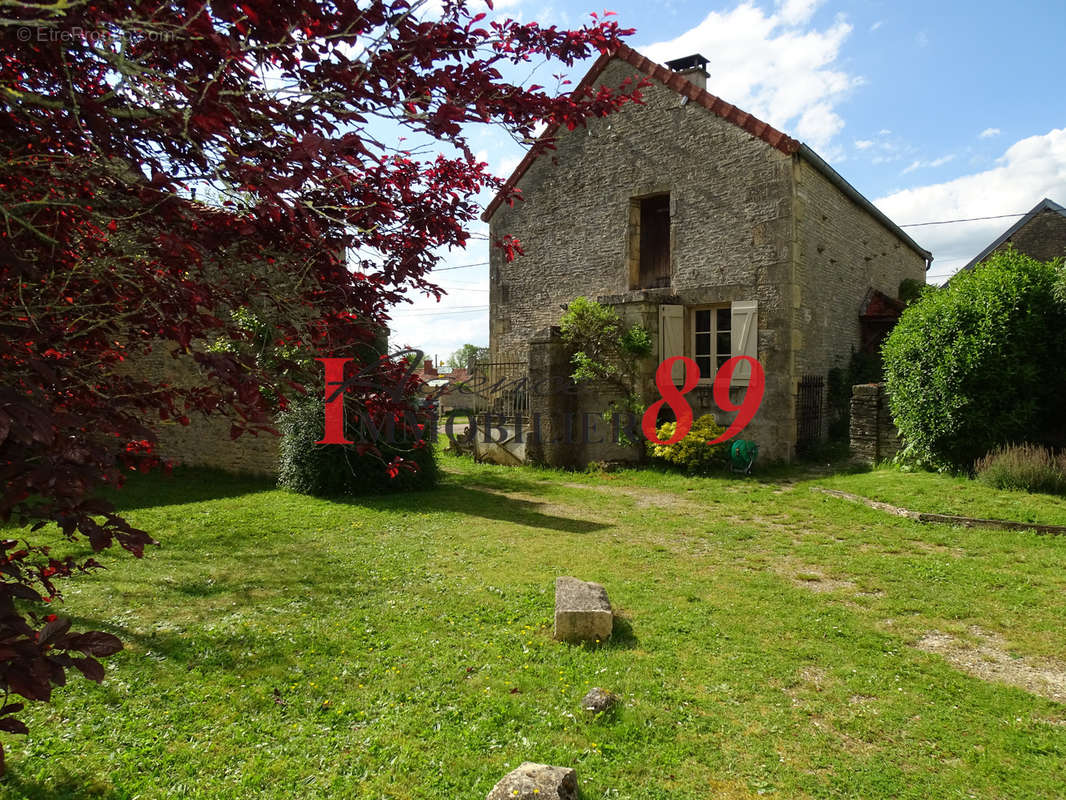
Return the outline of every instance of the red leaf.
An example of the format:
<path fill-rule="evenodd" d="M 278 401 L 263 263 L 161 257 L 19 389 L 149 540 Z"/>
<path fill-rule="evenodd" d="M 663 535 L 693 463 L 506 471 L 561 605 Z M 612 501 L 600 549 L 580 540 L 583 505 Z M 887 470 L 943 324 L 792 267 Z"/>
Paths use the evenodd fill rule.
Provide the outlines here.
<path fill-rule="evenodd" d="M 72 659 L 72 666 L 79 670 L 85 677 L 98 683 L 102 682 L 105 675 L 104 668 L 94 658 L 86 658 L 82 659 Z"/>
<path fill-rule="evenodd" d="M 73 635 L 67 639 L 67 649 L 74 649 L 95 656 L 107 656 L 119 652 L 124 648 L 120 639 L 114 635 L 100 631 L 92 631 L 86 633 Z"/>
<path fill-rule="evenodd" d="M 54 638 L 60 636 L 68 631 L 71 625 L 71 621 L 67 618 L 59 619 L 54 615 L 49 615 L 50 618 L 38 633 L 38 644 L 42 645 L 46 644 Z"/>
<path fill-rule="evenodd" d="M 28 728 L 23 722 L 13 717 L 0 718 L 0 730 L 12 733 L 24 735 L 28 733 Z"/>

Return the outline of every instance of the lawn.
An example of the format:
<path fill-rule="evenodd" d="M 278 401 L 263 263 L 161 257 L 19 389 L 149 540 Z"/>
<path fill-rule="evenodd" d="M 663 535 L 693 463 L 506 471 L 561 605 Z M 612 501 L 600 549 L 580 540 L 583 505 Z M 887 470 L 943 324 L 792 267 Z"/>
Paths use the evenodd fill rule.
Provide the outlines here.
<path fill-rule="evenodd" d="M 1055 525 L 1066 525 L 1066 498 L 1015 491 L 999 491 L 964 477 L 922 472 L 909 472 L 891 468 L 882 468 L 866 473 L 836 476 L 817 482 L 820 486 L 843 490 L 916 511 Z"/>
<path fill-rule="evenodd" d="M 1045 798 L 1066 796 L 1066 705 L 998 680 L 979 678 L 916 646 L 934 633 L 978 654 L 994 641 L 1020 676 L 1061 669 L 1066 658 L 1066 537 L 921 525 L 810 490 L 812 484 L 875 495 L 881 473 L 831 477 L 782 471 L 761 479 L 692 478 L 649 471 L 589 474 L 495 467 L 447 457 L 444 484 L 432 492 L 345 502 L 310 499 L 276 490 L 267 482 L 200 471 L 140 479 L 118 497 L 128 516 L 162 542 L 140 562 L 120 552 L 106 556 L 107 571 L 70 583 L 63 608 L 82 627 L 99 627 L 122 636 L 128 647 L 108 661 L 108 678 L 99 686 L 77 678 L 29 715 L 30 737 L 3 735 L 10 769 L 0 783 L 2 798 L 483 798 L 498 778 L 525 759 L 574 766 L 585 798 Z M 619 615 L 615 637 L 600 647 L 567 646 L 551 640 L 553 579 L 563 573 L 605 583 Z M 947 501 L 936 476 L 909 476 L 879 499 L 910 506 Z M 625 703 L 613 717 L 591 720 L 579 710 L 579 698 L 594 684 L 619 692 Z M 1056 521 L 1062 505 L 1021 495 L 1042 521 Z"/>

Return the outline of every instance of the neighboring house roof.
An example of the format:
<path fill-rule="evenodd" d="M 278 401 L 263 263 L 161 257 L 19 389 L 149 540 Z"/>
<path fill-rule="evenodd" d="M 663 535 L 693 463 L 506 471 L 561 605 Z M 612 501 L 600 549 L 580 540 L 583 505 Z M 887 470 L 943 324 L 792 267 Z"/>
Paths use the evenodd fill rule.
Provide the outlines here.
<path fill-rule="evenodd" d="M 643 73 L 787 155 L 798 155 L 809 163 L 840 190 L 917 253 L 931 263 L 932 254 L 918 245 L 882 212 L 862 195 L 810 148 L 761 120 L 699 87 L 682 75 L 652 61 L 627 45 L 621 44 L 614 51 L 602 54 L 574 90 L 576 96 L 593 85 L 613 58 L 619 58 Z M 529 150 L 481 216 L 487 223 L 543 149 L 534 147 Z M 551 140 L 561 127 L 556 124 L 547 128 L 540 137 L 540 141 Z"/>
<path fill-rule="evenodd" d="M 1026 225 L 1039 214 L 1045 211 L 1050 211 L 1066 217 L 1066 208 L 1044 197 L 1037 205 L 1010 227 L 1001 235 L 958 271 L 972 269 L 1014 236 L 1015 233 Z"/>

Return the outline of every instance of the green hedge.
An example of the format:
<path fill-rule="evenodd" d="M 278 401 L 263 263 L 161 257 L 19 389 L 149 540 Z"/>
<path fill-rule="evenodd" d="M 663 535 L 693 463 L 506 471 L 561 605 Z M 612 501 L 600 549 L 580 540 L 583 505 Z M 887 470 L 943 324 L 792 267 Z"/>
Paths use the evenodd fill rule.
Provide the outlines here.
<path fill-rule="evenodd" d="M 299 397 L 279 419 L 279 427 L 283 435 L 280 447 L 278 485 L 299 493 L 320 496 L 360 495 L 430 488 L 437 484 L 438 474 L 435 451 L 431 443 L 417 441 L 410 435 L 405 442 L 398 424 L 395 444 L 377 443 L 378 455 L 369 450 L 361 453 L 358 445 L 316 444 L 324 435 L 324 401 L 319 397 Z M 354 442 L 362 442 L 365 437 L 359 428 L 357 410 L 351 409 L 346 415 L 346 437 Z M 390 475 L 389 465 L 397 456 L 414 465 L 414 470 L 404 467 Z"/>
<path fill-rule="evenodd" d="M 942 469 L 971 469 L 975 460 L 999 445 L 1014 441 L 1045 442 L 1061 411 L 1063 393 L 1066 388 L 1066 312 L 1054 294 L 1061 267 L 1059 262 L 1043 263 L 1010 250 L 998 253 L 972 271 L 960 273 L 942 290 L 925 292 L 905 312 L 885 343 L 882 354 L 892 413 L 905 445 L 902 456 L 927 467 Z"/>

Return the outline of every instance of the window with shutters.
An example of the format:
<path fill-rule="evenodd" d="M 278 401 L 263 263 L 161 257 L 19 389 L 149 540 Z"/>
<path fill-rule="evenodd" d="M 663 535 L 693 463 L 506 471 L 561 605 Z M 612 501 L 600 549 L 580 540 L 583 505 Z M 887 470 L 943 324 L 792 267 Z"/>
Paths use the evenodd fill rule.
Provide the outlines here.
<path fill-rule="evenodd" d="M 697 308 L 691 310 L 691 349 L 692 357 L 699 369 L 701 381 L 711 381 L 720 367 L 733 355 L 732 330 L 732 314 L 729 306 Z"/>
<path fill-rule="evenodd" d="M 669 287 L 671 283 L 670 246 L 671 219 L 670 214 L 670 195 L 665 193 L 630 200 L 629 225 L 629 257 L 630 289 L 641 289 Z"/>

